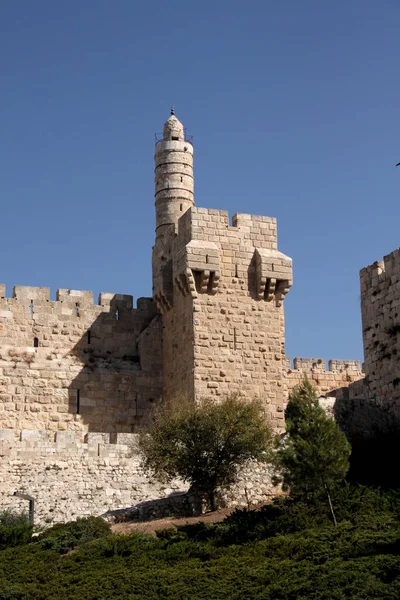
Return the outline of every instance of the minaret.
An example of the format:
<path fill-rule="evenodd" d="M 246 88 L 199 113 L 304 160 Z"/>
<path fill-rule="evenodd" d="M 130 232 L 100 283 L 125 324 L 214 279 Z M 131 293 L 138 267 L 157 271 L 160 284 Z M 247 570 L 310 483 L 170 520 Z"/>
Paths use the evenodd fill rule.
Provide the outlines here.
<path fill-rule="evenodd" d="M 170 237 L 175 233 L 178 220 L 190 207 L 194 206 L 193 150 L 192 143 L 185 136 L 184 126 L 176 117 L 172 108 L 171 114 L 164 126 L 163 133 L 163 139 L 156 142 L 155 155 L 155 195 L 156 217 L 156 241 L 153 250 L 153 289 L 157 287 L 156 282 L 162 270 L 168 264 Z"/>
<path fill-rule="evenodd" d="M 193 155 L 193 146 L 185 137 L 184 127 L 175 115 L 172 108 L 171 115 L 164 125 L 163 139 L 157 142 L 155 152 L 155 194 L 156 216 L 156 238 L 164 234 L 165 226 L 176 224 L 180 216 L 189 208 L 194 205 Z"/>

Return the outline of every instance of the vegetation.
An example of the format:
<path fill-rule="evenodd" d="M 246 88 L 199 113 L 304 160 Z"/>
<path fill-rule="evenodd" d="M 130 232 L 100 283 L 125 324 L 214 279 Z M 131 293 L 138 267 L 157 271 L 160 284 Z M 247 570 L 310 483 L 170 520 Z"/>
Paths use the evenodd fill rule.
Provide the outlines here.
<path fill-rule="evenodd" d="M 243 600 L 333 600 L 398 599 L 400 595 L 400 491 L 345 482 L 350 452 L 349 445 L 333 420 L 326 418 L 307 380 L 291 396 L 286 413 L 288 432 L 277 449 L 275 463 L 284 486 L 290 486 L 290 496 L 278 499 L 258 510 L 237 509 L 220 523 L 186 525 L 158 531 L 156 537 L 137 533 L 124 536 L 111 534 L 110 528 L 102 519 L 93 517 L 55 526 L 33 539 L 26 516 L 6 512 L 0 513 L 0 600 L 68 600 L 72 597 L 82 600 L 156 600 L 160 598 L 179 598 L 183 600 Z M 228 398 L 219 406 L 208 402 L 200 407 L 181 405 L 168 412 L 158 411 L 151 435 L 144 436 L 141 442 L 148 468 L 158 475 L 168 478 L 178 475 L 207 491 L 213 499 L 217 485 L 227 486 L 234 480 L 238 465 L 249 458 L 271 460 L 272 433 L 262 418 L 260 406 L 256 404 L 243 405 L 234 398 Z"/>
<path fill-rule="evenodd" d="M 344 479 L 349 469 L 349 460 L 351 449 L 345 435 L 334 420 L 328 417 L 319 404 L 318 398 L 310 382 L 306 378 L 303 383 L 295 388 L 289 398 L 288 404 L 285 412 L 287 433 L 279 445 L 276 457 L 277 477 L 283 484 L 283 489 L 290 489 L 292 495 L 303 497 L 309 497 L 324 490 L 327 498 L 334 523 L 337 524 L 331 496 L 331 490 L 334 484 Z"/>
<path fill-rule="evenodd" d="M 82 600 L 156 600 L 160 598 L 179 598 L 183 600 L 223 599 L 236 600 L 247 598 L 254 600 L 335 600 L 396 599 L 400 597 L 400 493 L 384 492 L 380 489 L 342 484 L 333 487 L 331 491 L 337 510 L 338 527 L 332 525 L 329 508 L 322 495 L 310 503 L 291 498 L 281 499 L 259 511 L 237 510 L 220 524 L 210 525 L 200 524 L 159 532 L 157 538 L 141 534 L 118 536 L 107 534 L 99 539 L 81 544 L 79 548 L 64 555 L 54 549 L 43 549 L 42 538 L 25 545 L 4 550 L 0 554 L 0 600 L 68 600 L 72 597 Z M 74 529 L 77 525 L 72 523 L 64 527 Z"/>
<path fill-rule="evenodd" d="M 211 400 L 205 400 L 200 404 L 184 401 L 162 406 L 156 411 L 153 425 L 149 432 L 141 437 L 141 447 L 144 457 L 144 467 L 160 479 L 169 480 L 175 477 L 180 477 L 197 491 L 206 494 L 212 510 L 216 508 L 216 488 L 227 488 L 235 481 L 239 467 L 251 459 L 264 461 L 270 460 L 273 441 L 273 435 L 260 404 L 256 401 L 246 402 L 235 396 L 229 396 L 217 403 Z"/>
<path fill-rule="evenodd" d="M 90 517 L 79 519 L 76 521 L 64 524 L 57 524 L 40 535 L 38 539 L 38 543 L 40 547 L 46 550 L 51 550 L 60 554 L 64 554 L 78 546 L 96 539 L 107 536 L 111 534 L 110 526 L 100 517 Z"/>
<path fill-rule="evenodd" d="M 31 538 L 33 529 L 29 522 L 29 518 L 26 512 L 17 512 L 9 509 L 0 511 L 0 550 L 10 546 L 12 547 L 28 543 Z"/>

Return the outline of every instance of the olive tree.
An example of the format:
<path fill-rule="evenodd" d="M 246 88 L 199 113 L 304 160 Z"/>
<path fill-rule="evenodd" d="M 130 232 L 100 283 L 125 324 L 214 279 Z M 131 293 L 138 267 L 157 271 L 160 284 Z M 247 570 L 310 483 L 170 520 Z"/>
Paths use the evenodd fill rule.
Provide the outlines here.
<path fill-rule="evenodd" d="M 143 457 L 143 466 L 161 481 L 166 481 L 179 477 L 208 498 L 212 510 L 216 510 L 216 488 L 227 489 L 236 481 L 239 468 L 249 460 L 270 461 L 273 443 L 273 434 L 265 415 L 261 404 L 257 401 L 248 401 L 237 396 L 231 395 L 217 401 L 206 399 L 199 403 L 182 400 L 162 405 L 155 411 L 153 423 L 140 439 L 140 446 Z"/>

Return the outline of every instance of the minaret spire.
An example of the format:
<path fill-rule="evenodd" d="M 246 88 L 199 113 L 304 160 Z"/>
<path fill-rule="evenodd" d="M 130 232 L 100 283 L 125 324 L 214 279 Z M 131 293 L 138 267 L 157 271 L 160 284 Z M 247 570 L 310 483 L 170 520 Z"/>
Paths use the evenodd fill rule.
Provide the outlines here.
<path fill-rule="evenodd" d="M 193 153 L 193 146 L 185 137 L 184 125 L 179 121 L 175 114 L 174 107 L 171 107 L 171 114 L 163 126 L 163 139 L 156 144 L 155 155 L 155 173 L 156 229 L 157 237 L 164 234 L 165 226 L 177 225 L 178 219 L 189 208 L 194 205 Z"/>
<path fill-rule="evenodd" d="M 172 105 L 170 115 L 164 125 L 163 132 L 163 138 L 156 143 L 155 154 L 155 195 L 156 217 L 156 241 L 153 251 L 153 283 L 160 274 L 168 258 L 166 248 L 170 242 L 170 234 L 176 230 L 179 219 L 190 207 L 194 206 L 193 150 L 192 143 L 186 138 L 184 126 L 176 117 L 174 108 Z"/>

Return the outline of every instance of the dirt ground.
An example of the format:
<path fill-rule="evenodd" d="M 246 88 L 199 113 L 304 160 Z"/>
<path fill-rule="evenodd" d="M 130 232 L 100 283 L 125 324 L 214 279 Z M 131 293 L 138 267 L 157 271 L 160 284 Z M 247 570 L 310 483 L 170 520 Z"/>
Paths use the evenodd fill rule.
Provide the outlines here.
<path fill-rule="evenodd" d="M 197 517 L 177 518 L 171 517 L 142 522 L 132 522 L 118 523 L 111 526 L 113 533 L 118 534 L 127 534 L 136 531 L 155 535 L 155 531 L 161 529 L 169 528 L 180 525 L 196 523 L 202 521 L 206 523 L 214 523 L 222 521 L 225 517 L 231 513 L 234 509 L 230 508 L 226 508 L 211 512 L 206 513 Z M 252 506 L 253 510 L 257 508 L 256 506 Z"/>

